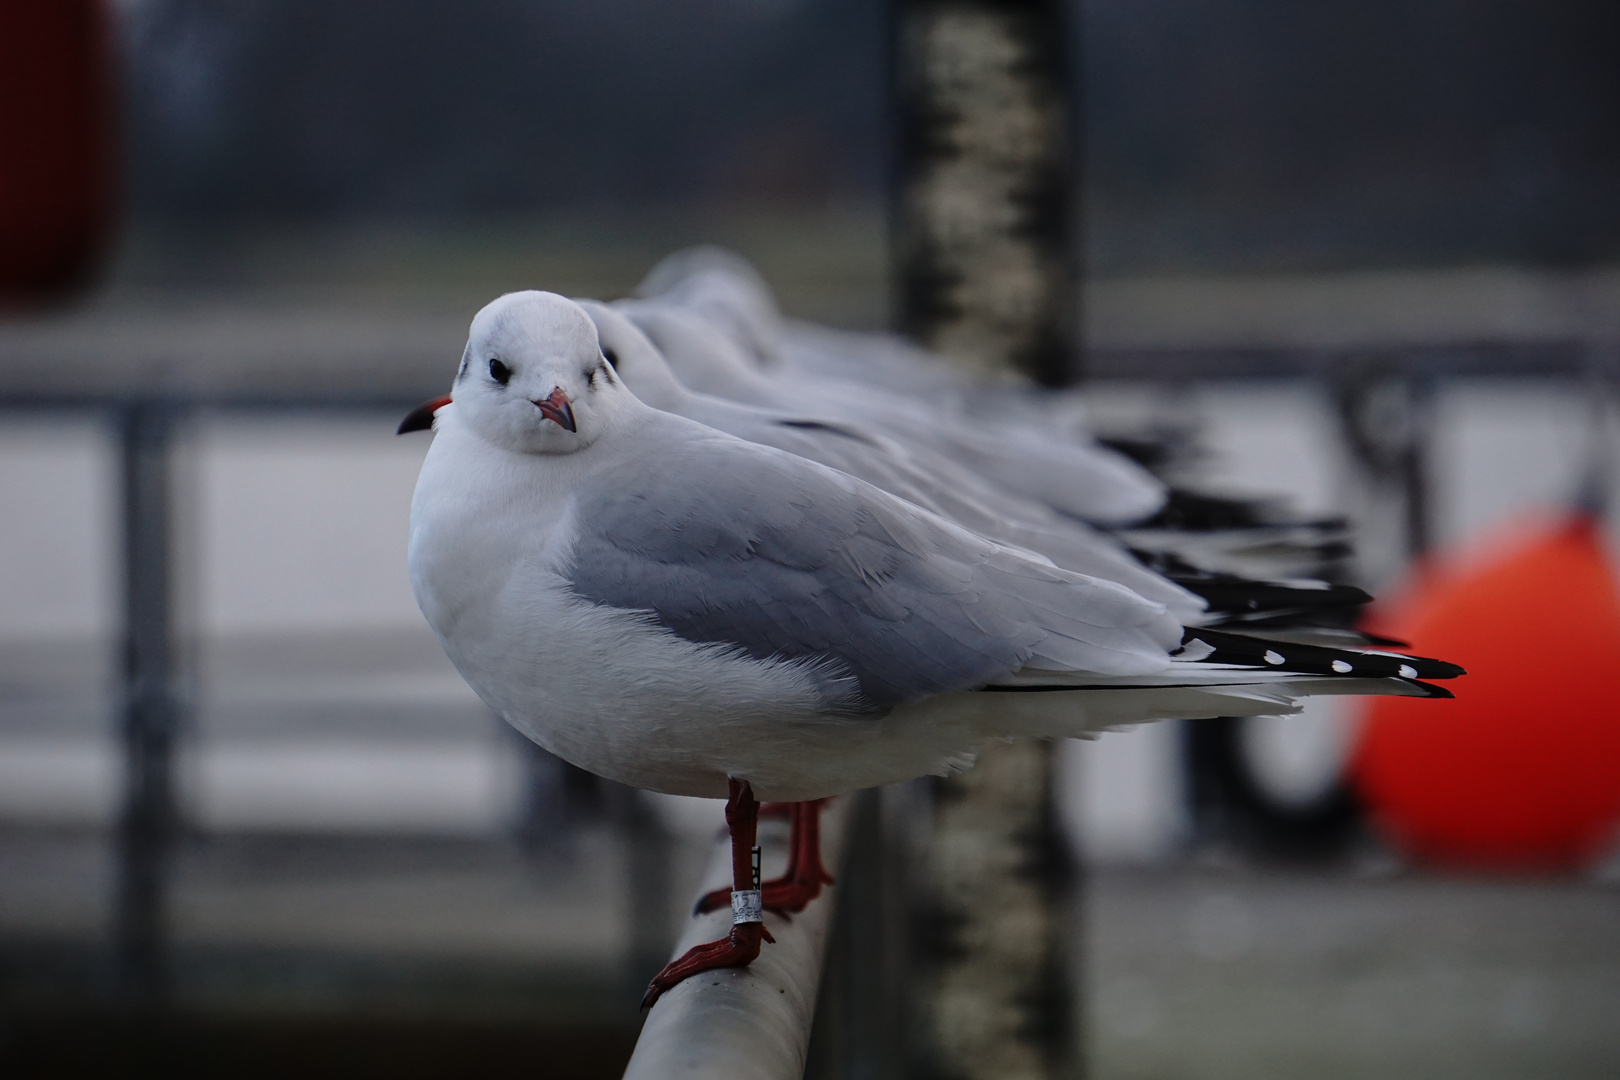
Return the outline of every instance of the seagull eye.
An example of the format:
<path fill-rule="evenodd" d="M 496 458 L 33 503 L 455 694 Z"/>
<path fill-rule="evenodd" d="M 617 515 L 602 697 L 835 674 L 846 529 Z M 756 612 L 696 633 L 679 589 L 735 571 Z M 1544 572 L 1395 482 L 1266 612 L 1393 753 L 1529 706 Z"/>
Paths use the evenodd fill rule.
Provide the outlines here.
<path fill-rule="evenodd" d="M 512 373 L 510 368 L 498 359 L 490 359 L 489 364 L 489 375 L 497 383 L 504 386 L 508 383 Z"/>

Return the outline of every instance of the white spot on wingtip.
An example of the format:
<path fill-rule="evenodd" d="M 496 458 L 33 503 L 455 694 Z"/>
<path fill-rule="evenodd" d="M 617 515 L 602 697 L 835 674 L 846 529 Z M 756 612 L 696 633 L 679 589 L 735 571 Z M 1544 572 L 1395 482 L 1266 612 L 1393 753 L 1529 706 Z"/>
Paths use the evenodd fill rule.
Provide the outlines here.
<path fill-rule="evenodd" d="M 1263 657 L 1266 663 L 1273 665 L 1281 665 L 1284 661 L 1284 657 L 1280 654 L 1272 650 L 1268 650 Z"/>
<path fill-rule="evenodd" d="M 1398 673 L 1400 677 L 1411 679 L 1417 677 L 1418 673 L 1414 666 L 1403 664 L 1398 669 Z"/>
<path fill-rule="evenodd" d="M 1193 638 L 1184 645 L 1178 652 L 1179 658 L 1188 661 L 1199 661 L 1204 659 L 1215 651 L 1213 647 L 1199 638 Z"/>
<path fill-rule="evenodd" d="M 1338 673 L 1348 673 L 1352 671 L 1352 665 L 1346 661 L 1340 660 L 1334 660 L 1331 664 L 1332 670 Z"/>

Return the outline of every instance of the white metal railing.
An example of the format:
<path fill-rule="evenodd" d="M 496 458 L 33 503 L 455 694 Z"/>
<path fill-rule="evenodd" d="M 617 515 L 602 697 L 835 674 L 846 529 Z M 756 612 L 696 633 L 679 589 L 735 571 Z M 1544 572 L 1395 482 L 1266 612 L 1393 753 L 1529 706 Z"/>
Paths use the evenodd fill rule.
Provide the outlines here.
<path fill-rule="evenodd" d="M 665 992 L 649 1012 L 625 1076 L 627 1080 L 730 1080 L 798 1080 L 804 1072 L 824 956 L 833 925 L 837 888 L 829 887 L 801 913 L 788 920 L 767 912 L 766 924 L 777 942 L 764 945 L 758 958 L 746 969 L 725 969 L 694 976 Z M 822 813 L 821 840 L 825 865 L 840 868 L 848 839 L 855 796 L 843 796 L 828 803 Z M 689 919 L 672 954 L 679 957 L 694 945 L 723 938 L 731 927 L 729 907 Z M 718 839 L 702 883 L 702 892 L 731 885 L 730 841 Z M 783 840 L 761 835 L 767 862 L 786 857 Z"/>

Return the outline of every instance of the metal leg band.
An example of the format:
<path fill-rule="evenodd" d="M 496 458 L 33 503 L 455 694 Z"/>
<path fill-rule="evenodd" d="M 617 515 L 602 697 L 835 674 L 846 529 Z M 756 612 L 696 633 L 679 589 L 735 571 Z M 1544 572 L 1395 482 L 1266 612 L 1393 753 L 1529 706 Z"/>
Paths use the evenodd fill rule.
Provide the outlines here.
<path fill-rule="evenodd" d="M 732 890 L 731 901 L 734 925 L 763 922 L 762 892 L 756 888 L 749 890 Z"/>

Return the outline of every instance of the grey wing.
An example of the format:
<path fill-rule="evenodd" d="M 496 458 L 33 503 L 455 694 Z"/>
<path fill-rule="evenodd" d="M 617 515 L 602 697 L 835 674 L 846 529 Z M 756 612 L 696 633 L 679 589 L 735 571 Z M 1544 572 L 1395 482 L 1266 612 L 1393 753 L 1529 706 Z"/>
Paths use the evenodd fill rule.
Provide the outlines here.
<path fill-rule="evenodd" d="M 1158 606 L 1114 584 L 1088 579 L 968 533 L 852 478 L 779 451 L 750 444 L 691 425 L 684 439 L 639 462 L 633 474 L 593 485 L 575 504 L 577 534 L 571 578 L 576 594 L 592 602 L 653 613 L 659 623 L 689 641 L 735 646 L 753 657 L 802 660 L 857 681 L 860 692 L 845 708 L 884 708 L 942 692 L 981 687 L 1028 666 L 1125 674 L 1161 670 L 1180 638 L 1180 626 Z"/>
<path fill-rule="evenodd" d="M 960 522 L 961 518 L 936 498 L 937 486 L 907 461 L 907 452 L 895 443 L 838 422 L 764 410 L 747 411 L 731 402 L 718 402 L 730 409 L 707 409 L 686 414 L 693 419 L 748 441 L 775 448 L 805 458 L 858 478 L 907 501 Z M 717 399 L 707 398 L 705 405 Z"/>
<path fill-rule="evenodd" d="M 1205 610 L 1202 602 L 1129 556 L 1122 545 L 1093 532 L 1077 520 L 1061 518 L 1044 505 L 999 491 L 954 462 L 844 423 L 749 407 L 694 393 L 686 417 L 752 442 L 773 447 L 839 470 L 991 539 L 1032 550 L 1073 571 L 1117 582 L 1145 597 L 1163 603 L 1183 618 L 1197 617 Z"/>

